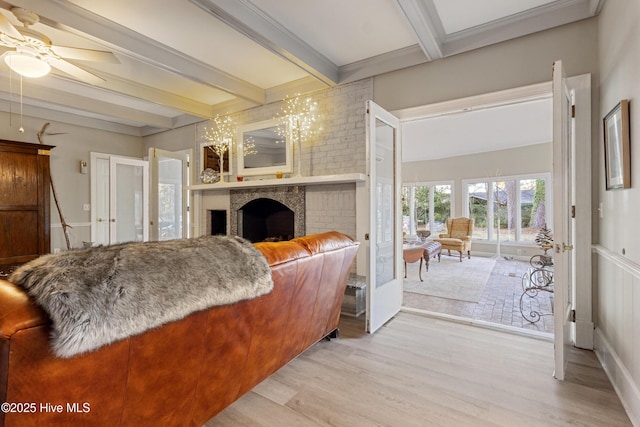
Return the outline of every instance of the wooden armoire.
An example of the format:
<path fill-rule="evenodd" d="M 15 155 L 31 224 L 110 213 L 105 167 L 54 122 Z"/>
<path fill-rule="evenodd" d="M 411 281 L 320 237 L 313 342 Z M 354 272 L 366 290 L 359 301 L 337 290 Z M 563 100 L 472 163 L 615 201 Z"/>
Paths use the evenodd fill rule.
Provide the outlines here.
<path fill-rule="evenodd" d="M 50 150 L 54 147 L 46 145 L 0 140 L 0 268 L 23 263 L 50 252 Z"/>

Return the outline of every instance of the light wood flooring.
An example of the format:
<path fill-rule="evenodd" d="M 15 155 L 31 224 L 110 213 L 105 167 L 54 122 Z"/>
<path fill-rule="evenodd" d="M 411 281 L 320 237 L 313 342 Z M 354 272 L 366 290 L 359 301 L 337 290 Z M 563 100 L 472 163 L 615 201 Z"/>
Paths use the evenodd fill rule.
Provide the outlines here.
<path fill-rule="evenodd" d="M 576 350 L 572 353 L 566 382 L 553 379 L 553 344 L 548 341 L 405 313 L 400 313 L 374 335 L 364 334 L 362 319 L 341 318 L 341 339 L 319 342 L 210 421 L 205 426 L 343 426 L 347 427 L 376 426 L 408 427 L 415 426 L 575 426 L 632 426 L 624 410 L 592 351 Z"/>

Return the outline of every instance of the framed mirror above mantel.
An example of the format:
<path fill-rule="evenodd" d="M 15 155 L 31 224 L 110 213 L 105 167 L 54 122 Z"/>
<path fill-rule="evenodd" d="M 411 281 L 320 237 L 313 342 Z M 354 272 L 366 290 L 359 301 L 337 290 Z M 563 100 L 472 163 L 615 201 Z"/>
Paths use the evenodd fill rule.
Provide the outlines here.
<path fill-rule="evenodd" d="M 292 160 L 292 150 L 291 139 L 285 126 L 278 118 L 263 121 L 240 126 L 237 130 L 237 148 L 238 176 L 272 175 L 278 172 L 291 173 L 293 169 Z"/>

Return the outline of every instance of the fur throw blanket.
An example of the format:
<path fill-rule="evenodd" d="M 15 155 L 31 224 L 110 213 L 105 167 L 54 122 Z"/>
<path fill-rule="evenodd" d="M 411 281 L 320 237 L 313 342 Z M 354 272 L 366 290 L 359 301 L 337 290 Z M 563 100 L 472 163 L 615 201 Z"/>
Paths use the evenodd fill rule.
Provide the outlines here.
<path fill-rule="evenodd" d="M 45 255 L 22 266 L 13 273 L 9 280 L 24 287 L 52 319 L 52 347 L 58 357 L 70 357 L 182 318 L 190 313 L 213 306 L 228 304 L 269 293 L 273 287 L 271 271 L 264 257 L 251 243 L 241 238 L 209 236 L 198 238 L 146 243 L 130 243 Z"/>

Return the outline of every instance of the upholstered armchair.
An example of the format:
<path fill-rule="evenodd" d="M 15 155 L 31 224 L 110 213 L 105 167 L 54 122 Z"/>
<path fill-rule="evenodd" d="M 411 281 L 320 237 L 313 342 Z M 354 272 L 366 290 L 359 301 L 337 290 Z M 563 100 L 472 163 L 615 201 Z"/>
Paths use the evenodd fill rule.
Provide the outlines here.
<path fill-rule="evenodd" d="M 433 239 L 436 241 L 441 243 L 443 251 L 445 248 L 451 256 L 451 250 L 458 251 L 460 256 L 460 262 L 462 262 L 462 256 L 465 251 L 470 260 L 471 237 L 473 233 L 473 219 L 462 217 L 458 218 L 449 218 L 446 222 L 447 232 L 439 235 L 439 238 Z"/>

